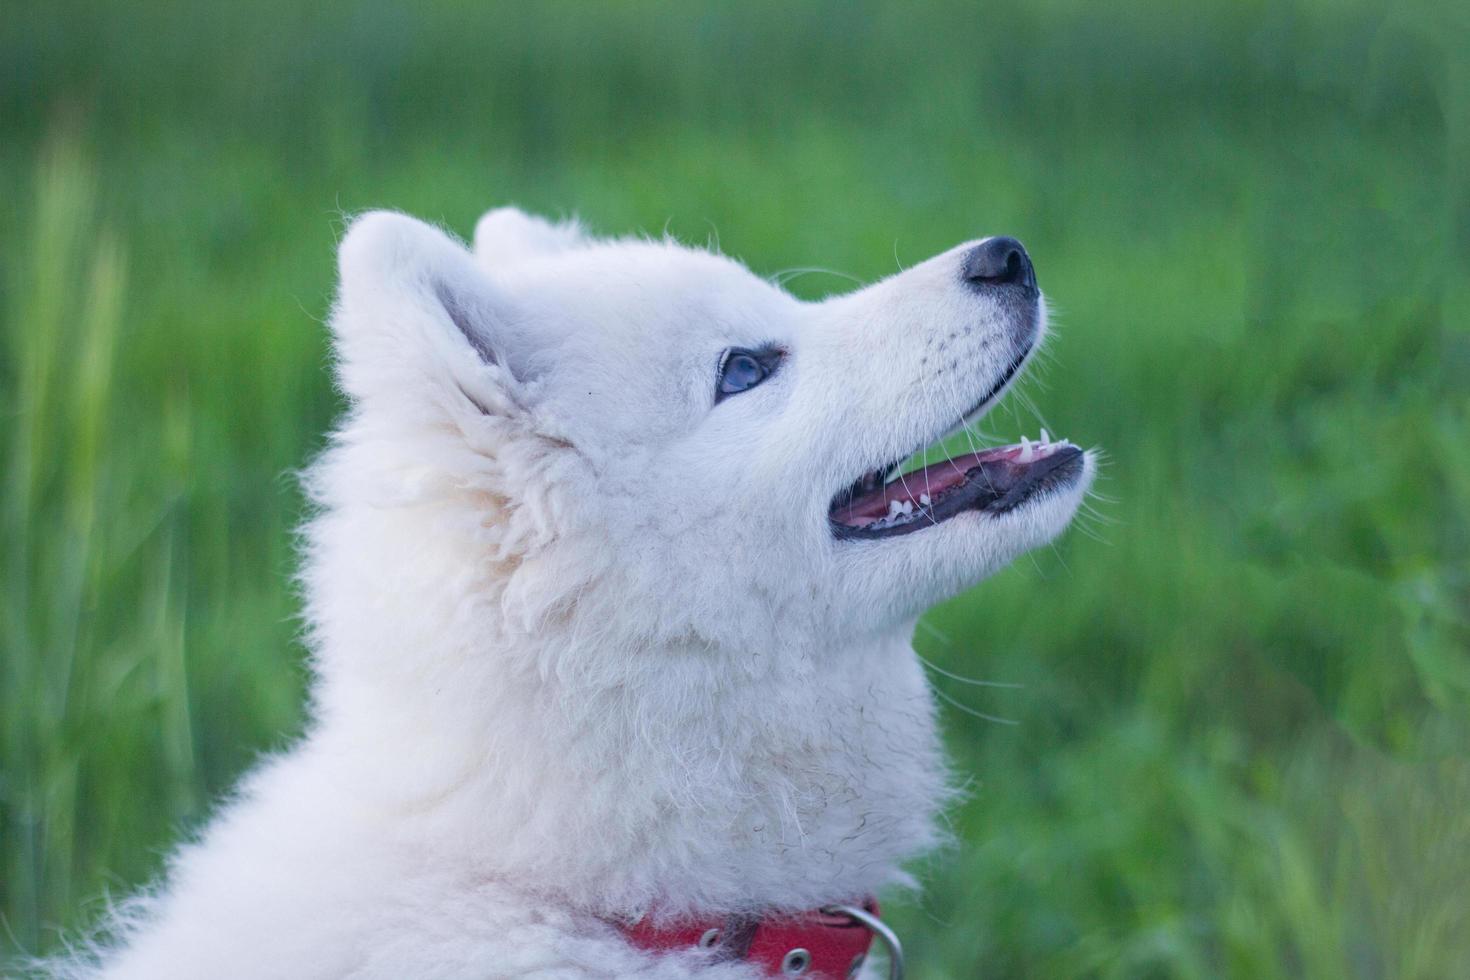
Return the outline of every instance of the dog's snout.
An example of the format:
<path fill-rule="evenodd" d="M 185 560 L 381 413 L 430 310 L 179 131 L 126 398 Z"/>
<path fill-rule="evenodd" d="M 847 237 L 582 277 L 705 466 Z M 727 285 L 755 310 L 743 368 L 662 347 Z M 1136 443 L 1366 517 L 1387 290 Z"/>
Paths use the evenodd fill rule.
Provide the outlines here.
<path fill-rule="evenodd" d="M 973 249 L 964 257 L 963 276 L 966 281 L 977 286 L 1014 285 L 1033 290 L 1037 288 L 1037 281 L 1032 263 L 1023 245 L 1014 237 L 998 236 L 987 239 Z"/>

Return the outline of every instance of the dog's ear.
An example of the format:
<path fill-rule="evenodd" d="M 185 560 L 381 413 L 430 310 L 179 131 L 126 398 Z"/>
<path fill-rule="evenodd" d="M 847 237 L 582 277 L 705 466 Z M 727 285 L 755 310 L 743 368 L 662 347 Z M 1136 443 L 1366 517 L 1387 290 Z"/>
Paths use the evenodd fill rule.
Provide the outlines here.
<path fill-rule="evenodd" d="M 586 244 L 588 238 L 580 223 L 573 219 L 554 223 L 512 207 L 502 207 L 486 212 L 477 223 L 474 236 L 474 254 L 483 267 L 493 270 L 524 260 L 558 253 Z"/>
<path fill-rule="evenodd" d="M 437 228 L 402 214 L 381 211 L 364 214 L 353 221 L 339 247 L 339 290 L 333 321 L 340 385 L 355 404 L 364 405 L 380 398 L 406 408 L 405 399 L 420 394 L 419 408 L 463 406 L 466 400 L 486 415 L 513 411 L 518 382 L 505 354 L 516 317 L 509 304 L 461 244 Z"/>

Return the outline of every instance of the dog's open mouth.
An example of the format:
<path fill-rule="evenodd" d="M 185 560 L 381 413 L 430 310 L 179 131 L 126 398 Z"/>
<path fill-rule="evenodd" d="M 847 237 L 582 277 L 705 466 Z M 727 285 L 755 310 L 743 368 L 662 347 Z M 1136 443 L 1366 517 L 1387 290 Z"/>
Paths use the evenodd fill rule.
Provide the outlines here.
<path fill-rule="evenodd" d="M 1041 440 L 994 448 L 949 459 L 898 475 L 899 461 L 869 472 L 834 498 L 828 515 L 835 536 L 841 539 L 877 538 L 904 534 L 940 524 L 958 514 L 971 511 L 995 514 L 1008 512 L 1052 488 L 1075 482 L 1083 469 L 1084 452 L 1066 440 L 1051 441 L 1043 429 Z"/>

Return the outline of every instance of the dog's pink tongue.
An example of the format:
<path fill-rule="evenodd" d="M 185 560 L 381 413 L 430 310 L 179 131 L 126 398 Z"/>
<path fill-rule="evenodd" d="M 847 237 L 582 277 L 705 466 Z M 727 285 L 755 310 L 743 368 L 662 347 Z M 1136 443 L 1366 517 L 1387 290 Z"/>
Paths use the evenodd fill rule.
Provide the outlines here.
<path fill-rule="evenodd" d="M 1018 447 L 1002 447 L 945 460 L 893 480 L 877 491 L 855 499 L 839 512 L 839 520 L 844 524 L 863 525 L 889 516 L 891 502 L 910 502 L 915 508 L 924 504 L 923 498 L 935 499 L 944 492 L 965 482 L 967 472 L 984 462 L 997 460 L 1020 451 Z"/>

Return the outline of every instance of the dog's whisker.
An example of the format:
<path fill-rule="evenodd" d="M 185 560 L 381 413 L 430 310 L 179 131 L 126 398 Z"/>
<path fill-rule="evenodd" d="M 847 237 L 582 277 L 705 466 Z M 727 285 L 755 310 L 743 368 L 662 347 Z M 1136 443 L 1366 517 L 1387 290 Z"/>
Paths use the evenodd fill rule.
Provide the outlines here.
<path fill-rule="evenodd" d="M 920 661 L 933 671 L 947 678 L 972 686 L 1008 689 L 1020 689 L 1025 686 L 1019 683 L 1007 682 L 989 681 L 969 677 L 952 672 L 939 666 L 926 658 L 919 656 Z"/>
<path fill-rule="evenodd" d="M 932 689 L 935 694 L 950 705 L 968 715 L 989 722 L 1009 726 L 1016 726 L 1020 724 L 1019 720 L 1005 718 L 985 713 L 964 704 L 946 693 L 941 689 L 936 687 Z"/>

